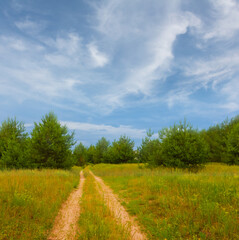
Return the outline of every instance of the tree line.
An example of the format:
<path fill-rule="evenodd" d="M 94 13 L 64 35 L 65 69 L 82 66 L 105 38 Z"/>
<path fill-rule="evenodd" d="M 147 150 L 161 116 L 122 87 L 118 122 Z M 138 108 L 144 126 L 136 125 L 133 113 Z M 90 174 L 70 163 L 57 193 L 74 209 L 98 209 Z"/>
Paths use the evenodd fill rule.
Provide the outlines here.
<path fill-rule="evenodd" d="M 150 129 L 147 133 L 147 136 L 143 139 L 141 145 L 136 149 L 134 149 L 134 141 L 124 135 L 111 143 L 107 139 L 103 137 L 94 145 L 87 147 L 80 143 L 75 146 L 76 142 L 74 136 L 74 132 L 70 133 L 66 126 L 62 126 L 54 113 L 51 112 L 43 117 L 40 123 L 34 123 L 34 128 L 30 134 L 27 133 L 23 123 L 19 122 L 15 119 L 8 119 L 3 122 L 0 127 L 0 169 L 39 168 L 62 168 L 67 169 L 75 165 L 83 166 L 88 164 L 109 163 L 119 164 L 120 163 L 144 163 L 151 167 L 158 166 L 163 166 L 175 168 L 182 168 L 197 169 L 203 166 L 207 162 L 218 162 L 239 165 L 239 116 L 210 127 L 206 130 L 198 130 L 185 120 L 170 127 L 161 129 L 156 138 L 154 133 Z"/>

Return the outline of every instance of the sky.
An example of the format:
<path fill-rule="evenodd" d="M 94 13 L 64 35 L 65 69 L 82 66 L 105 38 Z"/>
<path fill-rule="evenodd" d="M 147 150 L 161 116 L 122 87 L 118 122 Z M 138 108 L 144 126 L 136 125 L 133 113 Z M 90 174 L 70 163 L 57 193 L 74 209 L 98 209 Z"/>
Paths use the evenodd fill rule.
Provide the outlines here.
<path fill-rule="evenodd" d="M 14 117 L 25 123 L 26 129 L 30 132 L 35 122 L 39 123 L 44 115 L 52 111 L 57 115 L 60 122 L 68 127 L 69 131 L 75 131 L 76 140 L 88 146 L 95 143 L 103 136 L 112 141 L 125 134 L 139 144 L 150 127 L 156 134 L 160 129 L 174 124 L 185 118 L 196 128 L 200 130 L 216 124 L 239 114 L 239 0 L 111 0 L 0 0 L 0 121 Z"/>

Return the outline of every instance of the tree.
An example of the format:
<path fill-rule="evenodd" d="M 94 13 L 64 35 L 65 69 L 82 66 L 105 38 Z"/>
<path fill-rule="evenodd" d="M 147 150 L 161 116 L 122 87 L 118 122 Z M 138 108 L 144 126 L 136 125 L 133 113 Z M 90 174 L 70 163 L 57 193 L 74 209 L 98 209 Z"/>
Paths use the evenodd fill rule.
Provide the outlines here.
<path fill-rule="evenodd" d="M 190 124 L 186 123 L 186 119 L 183 123 L 176 124 L 172 127 L 163 129 L 159 133 L 161 141 L 163 163 L 165 166 L 174 167 L 184 168 L 195 169 L 201 166 L 206 161 L 207 157 L 207 145 L 205 141 L 196 129 L 195 131 Z"/>
<path fill-rule="evenodd" d="M 155 133 L 151 131 L 151 129 L 149 129 L 149 130 L 147 133 L 147 137 L 144 138 L 141 145 L 138 149 L 138 158 L 139 162 L 147 163 L 151 166 L 163 165 L 162 164 L 161 144 L 159 140 L 160 139 L 152 139 L 152 137 L 154 134 Z"/>
<path fill-rule="evenodd" d="M 74 139 L 74 133 L 69 134 L 66 126 L 61 126 L 55 114 L 51 112 L 42 118 L 42 122 L 38 124 L 36 122 L 34 128 L 31 134 L 31 149 L 30 154 L 35 163 L 38 168 L 70 168 L 74 163 L 72 155 L 71 147 L 75 144 Z"/>
<path fill-rule="evenodd" d="M 80 144 L 76 146 L 73 152 L 73 157 L 74 161 L 77 166 L 84 166 L 86 163 L 87 153 L 87 149 L 81 142 Z"/>
<path fill-rule="evenodd" d="M 15 119 L 17 118 L 13 119 L 8 118 L 7 120 L 3 122 L 0 128 L 0 168 L 14 168 L 18 169 L 21 168 L 32 167 L 29 165 L 31 165 L 26 156 L 27 145 L 27 138 L 28 134 L 26 133 L 25 132 L 25 128 L 23 122 L 19 122 Z"/>
<path fill-rule="evenodd" d="M 228 148 L 227 144 L 229 135 L 235 124 L 239 123 L 239 115 L 229 120 L 228 119 L 228 118 L 221 123 L 211 127 L 206 131 L 205 130 L 201 132 L 209 147 L 208 160 L 210 162 L 227 162 L 228 160 Z"/>
<path fill-rule="evenodd" d="M 135 153 L 133 149 L 134 147 L 134 141 L 133 141 L 129 138 L 125 136 L 121 136 L 118 141 L 115 141 L 111 144 L 113 145 L 109 147 L 107 155 L 108 155 L 108 162 L 115 163 L 125 163 L 134 162 L 135 158 Z"/>
<path fill-rule="evenodd" d="M 88 163 L 92 163 L 92 165 L 95 161 L 95 146 L 93 145 L 89 145 L 91 146 L 87 149 L 86 156 L 86 162 Z"/>
<path fill-rule="evenodd" d="M 239 122 L 236 124 L 235 124 L 231 130 L 230 135 L 229 133 L 227 148 L 228 156 L 227 163 L 231 165 L 236 164 L 234 165 L 239 165 Z"/>
<path fill-rule="evenodd" d="M 107 138 L 102 137 L 97 143 L 95 147 L 94 159 L 94 163 L 99 163 L 106 162 L 106 155 L 108 148 L 110 144 L 110 142 L 105 139 Z"/>

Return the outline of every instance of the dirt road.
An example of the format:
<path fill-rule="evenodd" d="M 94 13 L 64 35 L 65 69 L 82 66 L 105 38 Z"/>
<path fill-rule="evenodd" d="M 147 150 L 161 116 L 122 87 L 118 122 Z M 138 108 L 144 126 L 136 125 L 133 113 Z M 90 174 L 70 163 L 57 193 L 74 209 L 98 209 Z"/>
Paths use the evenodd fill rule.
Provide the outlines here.
<path fill-rule="evenodd" d="M 71 240 L 75 239 L 78 228 L 77 223 L 80 216 L 80 200 L 82 196 L 83 192 L 83 188 L 85 179 L 84 176 L 83 171 L 81 171 L 80 176 L 80 183 L 77 189 L 71 193 L 67 200 L 62 206 L 55 220 L 53 228 L 47 240 Z M 96 181 L 98 191 L 104 198 L 106 204 L 118 223 L 122 225 L 130 234 L 130 238 L 133 240 L 147 240 L 146 236 L 142 233 L 139 227 L 135 221 L 127 212 L 120 202 L 116 195 L 113 192 L 111 188 L 106 185 L 102 179 L 96 176 L 90 171 L 90 174 L 92 174 Z"/>
<path fill-rule="evenodd" d="M 131 217 L 125 209 L 121 204 L 117 197 L 113 192 L 112 189 L 107 186 L 102 179 L 96 176 L 90 171 L 90 172 L 94 177 L 96 181 L 99 185 L 98 189 L 103 196 L 106 203 L 110 210 L 113 214 L 119 223 L 121 224 L 129 230 L 130 234 L 132 240 L 147 240 L 146 236 L 142 233 L 139 227 L 132 217 Z"/>
<path fill-rule="evenodd" d="M 77 189 L 71 193 L 66 202 L 64 203 L 55 220 L 53 228 L 48 240 L 72 240 L 74 239 L 77 232 L 77 222 L 79 218 L 80 214 L 80 204 L 79 202 L 82 196 L 83 191 L 83 187 L 85 179 L 83 173 L 81 170 L 80 175 L 80 181 L 79 185 Z"/>

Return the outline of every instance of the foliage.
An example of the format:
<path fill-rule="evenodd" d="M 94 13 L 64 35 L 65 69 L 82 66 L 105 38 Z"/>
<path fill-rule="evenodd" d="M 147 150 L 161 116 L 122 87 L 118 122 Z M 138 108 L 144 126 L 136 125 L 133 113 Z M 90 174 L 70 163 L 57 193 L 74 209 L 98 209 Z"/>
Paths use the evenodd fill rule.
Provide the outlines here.
<path fill-rule="evenodd" d="M 15 117 L 15 119 L 10 119 L 10 118 L 5 121 L 2 124 L 0 128 L 0 168 L 24 168 L 31 167 L 31 164 L 27 161 L 26 154 L 28 144 L 27 143 L 27 133 L 25 133 L 25 128 L 23 122 L 18 122 Z"/>
<path fill-rule="evenodd" d="M 84 166 L 86 164 L 87 152 L 87 148 L 81 143 L 79 144 L 75 147 L 75 148 L 73 152 L 73 156 L 74 162 L 77 166 Z"/>
<path fill-rule="evenodd" d="M 90 146 L 87 150 L 86 158 L 86 162 L 89 163 L 93 164 L 95 161 L 95 146 L 94 145 L 90 145 Z"/>
<path fill-rule="evenodd" d="M 228 150 L 228 156 L 227 163 L 231 165 L 234 164 L 239 165 L 239 121 L 238 123 L 234 125 L 228 137 L 228 141 L 227 148 L 228 146 L 227 152 Z"/>
<path fill-rule="evenodd" d="M 132 141 L 129 137 L 123 136 L 121 136 L 118 141 L 113 141 L 112 145 L 109 147 L 107 153 L 106 158 L 106 162 L 113 163 L 123 163 L 134 162 L 135 160 L 135 153 L 133 149 L 134 147 L 134 141 Z"/>
<path fill-rule="evenodd" d="M 232 118 L 230 122 L 228 119 L 227 119 L 220 124 L 218 124 L 215 126 L 210 127 L 207 131 L 203 130 L 202 134 L 204 138 L 208 144 L 209 147 L 208 162 L 227 162 L 229 157 L 228 154 L 228 149 L 227 145 L 229 136 L 231 131 L 236 124 L 239 123 L 239 116 Z"/>
<path fill-rule="evenodd" d="M 95 147 L 94 158 L 94 163 L 100 163 L 105 162 L 106 156 L 110 142 L 105 139 L 107 138 L 102 137 L 97 143 Z"/>
<path fill-rule="evenodd" d="M 163 165 L 162 164 L 162 163 L 161 144 L 159 140 L 160 139 L 152 139 L 152 137 L 154 134 L 155 133 L 150 130 L 147 133 L 147 137 L 144 138 L 140 147 L 139 146 L 137 150 L 138 156 L 138 161 L 143 163 L 147 163 L 151 166 Z"/>
<path fill-rule="evenodd" d="M 31 150 L 30 155 L 33 160 L 38 168 L 64 168 L 64 169 L 72 167 L 74 163 L 72 156 L 71 147 L 75 144 L 74 139 L 74 133 L 69 134 L 66 126 L 61 126 L 57 119 L 56 115 L 51 112 L 42 118 L 42 122 L 38 124 L 36 122 L 34 128 L 31 134 L 31 142 L 30 146 Z"/>
<path fill-rule="evenodd" d="M 163 161 L 163 165 L 170 167 L 189 168 L 191 169 L 200 167 L 206 161 L 207 155 L 207 145 L 205 141 L 198 132 L 198 131 L 193 129 L 191 125 L 186 122 L 186 119 L 183 124 L 181 121 L 179 124 L 176 124 L 172 127 L 161 130 L 159 134 L 161 141 L 162 155 Z"/>

